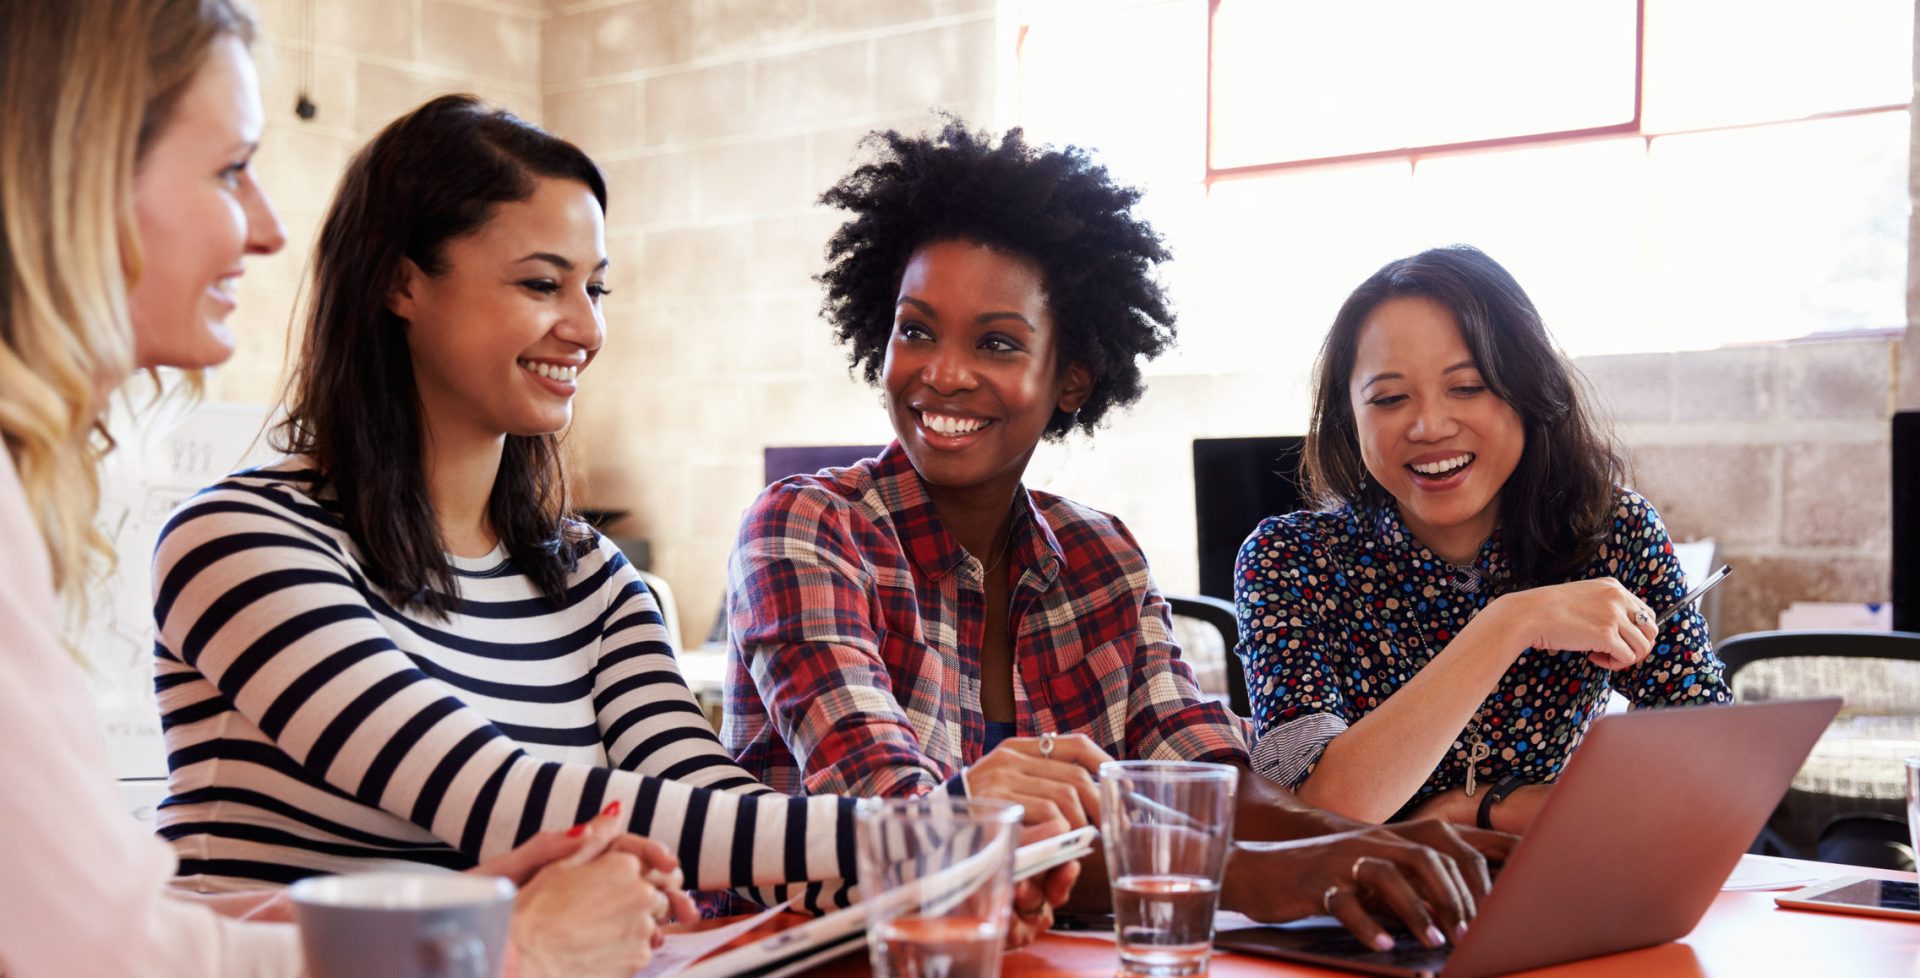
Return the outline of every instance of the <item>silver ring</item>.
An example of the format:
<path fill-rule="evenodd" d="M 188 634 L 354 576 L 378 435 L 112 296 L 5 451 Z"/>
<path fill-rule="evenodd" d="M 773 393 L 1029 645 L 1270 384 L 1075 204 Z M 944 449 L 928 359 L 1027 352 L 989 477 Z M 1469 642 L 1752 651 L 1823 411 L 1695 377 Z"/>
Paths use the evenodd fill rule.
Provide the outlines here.
<path fill-rule="evenodd" d="M 1653 620 L 1651 612 L 1644 608 L 1636 610 L 1633 615 L 1633 620 L 1637 623 L 1642 625 L 1651 624 Z"/>
<path fill-rule="evenodd" d="M 1043 759 L 1050 759 L 1055 746 L 1055 735 L 1049 731 L 1040 735 L 1038 748 L 1040 755 Z"/>
<path fill-rule="evenodd" d="M 1360 883 L 1360 872 L 1363 863 L 1372 857 L 1363 855 L 1355 859 L 1351 867 L 1351 877 L 1356 883 Z"/>
<path fill-rule="evenodd" d="M 1323 909 L 1327 915 L 1332 915 L 1331 905 L 1331 901 L 1334 896 L 1341 892 L 1341 888 L 1337 885 L 1330 885 L 1323 893 L 1322 903 Z"/>

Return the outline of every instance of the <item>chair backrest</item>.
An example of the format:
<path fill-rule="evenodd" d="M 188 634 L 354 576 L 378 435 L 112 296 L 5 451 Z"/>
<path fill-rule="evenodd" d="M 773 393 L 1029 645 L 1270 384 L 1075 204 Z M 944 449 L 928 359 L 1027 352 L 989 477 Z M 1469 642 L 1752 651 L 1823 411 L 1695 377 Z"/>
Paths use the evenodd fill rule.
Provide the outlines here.
<path fill-rule="evenodd" d="M 1224 644 L 1225 685 L 1230 709 L 1239 716 L 1250 716 L 1251 712 L 1243 664 L 1236 651 L 1238 642 L 1237 619 L 1234 607 L 1230 602 L 1207 596 L 1167 595 L 1171 613 L 1177 618 L 1195 619 L 1217 630 Z"/>
<path fill-rule="evenodd" d="M 1734 636 L 1716 644 L 1715 651 L 1726 666 L 1726 677 L 1738 698 L 1760 700 L 1798 697 L 1819 694 L 1837 694 L 1846 698 L 1846 713 L 1914 713 L 1914 705 L 1920 702 L 1920 633 L 1855 631 L 1761 631 Z M 1772 662 L 1753 668 L 1766 660 L 1803 660 L 1865 660 L 1845 662 Z"/>
<path fill-rule="evenodd" d="M 1765 631 L 1734 636 L 1716 644 L 1716 651 L 1726 665 L 1728 683 L 1738 701 L 1752 702 L 1837 694 L 1845 700 L 1844 707 L 1794 780 L 1794 788 L 1830 799 L 1848 799 L 1843 810 L 1877 808 L 1881 800 L 1896 810 L 1904 793 L 1904 770 L 1900 759 L 1920 749 L 1920 634 L 1908 632 L 1836 631 Z"/>
<path fill-rule="evenodd" d="M 648 589 L 653 595 L 663 620 L 669 643 L 677 655 L 685 649 L 679 622 L 679 615 L 675 598 L 671 588 L 664 579 L 648 571 L 640 570 L 639 575 Z"/>

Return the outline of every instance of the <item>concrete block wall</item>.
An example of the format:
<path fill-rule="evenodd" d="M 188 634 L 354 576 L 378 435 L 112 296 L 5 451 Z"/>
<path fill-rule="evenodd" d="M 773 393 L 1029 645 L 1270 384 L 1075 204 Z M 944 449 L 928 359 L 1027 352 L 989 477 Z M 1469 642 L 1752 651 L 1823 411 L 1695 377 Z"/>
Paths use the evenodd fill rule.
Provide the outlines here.
<path fill-rule="evenodd" d="M 761 450 L 768 445 L 877 443 L 890 436 L 875 393 L 853 378 L 818 311 L 824 244 L 839 218 L 813 201 L 851 166 L 859 139 L 874 128 L 926 126 L 932 106 L 950 109 L 979 126 L 992 126 L 999 53 L 993 0 L 557 0 L 544 20 L 540 77 L 547 128 L 584 146 L 606 169 L 610 183 L 608 337 L 599 359 L 583 377 L 570 444 L 583 503 L 632 512 L 617 532 L 650 538 L 655 570 L 675 587 L 689 643 L 705 635 L 722 597 L 726 564 L 743 510 L 762 486 Z"/>
<path fill-rule="evenodd" d="M 872 390 L 852 377 L 817 313 L 823 245 L 837 219 L 812 201 L 851 164 L 859 139 L 874 127 L 923 127 L 934 105 L 995 129 L 996 83 L 1011 49 L 992 0 L 262 0 L 260 53 L 269 121 L 258 170 L 289 228 L 288 252 L 250 265 L 237 324 L 241 353 L 209 380 L 210 398 L 267 402 L 277 395 L 293 307 L 313 235 L 348 156 L 386 122 L 438 91 L 475 91 L 582 144 L 604 165 L 610 181 L 608 347 L 584 380 L 570 443 L 583 504 L 631 510 L 620 532 L 651 538 L 656 569 L 677 587 L 688 640 L 703 636 L 717 606 L 739 512 L 759 488 L 763 446 L 885 441 L 891 434 Z M 1634 467 L 1634 485 L 1655 500 L 1677 537 L 1715 536 L 1740 568 L 1722 603 L 1722 633 L 1768 627 L 1790 599 L 1884 599 L 1888 561 L 1887 416 L 1894 406 L 1920 407 L 1920 343 L 1873 337 L 1690 353 L 1588 358 L 1579 363 L 1610 411 Z M 1042 447 L 1029 481 L 1122 515 L 1142 540 L 1165 590 L 1192 591 L 1197 583 L 1189 448 L 1192 438 L 1298 432 L 1305 427 L 1308 364 L 1279 361 L 1225 374 L 1157 367 L 1144 400 L 1093 438 Z M 291 112 L 302 55 L 311 55 L 318 117 L 302 123 Z M 1189 337 L 1206 331 L 1199 306 L 1182 325 Z M 1911 319 L 1920 323 L 1920 288 L 1910 287 Z"/>
<path fill-rule="evenodd" d="M 942 105 L 990 127 L 992 114 L 996 31 L 991 0 L 963 3 L 725 2 L 564 0 L 553 5 L 546 25 L 543 70 L 549 126 L 589 147 L 611 175 L 610 245 L 615 262 L 607 347 L 582 392 L 572 443 L 585 502 L 633 511 L 622 531 L 651 538 L 657 570 L 677 587 L 688 641 L 704 633 L 717 606 L 739 512 L 760 487 L 760 448 L 776 445 L 883 442 L 891 436 L 874 392 L 851 378 L 817 313 L 822 246 L 837 221 L 810 202 L 846 168 L 858 138 L 874 126 L 923 124 L 927 105 Z M 1741 565 L 1722 602 L 1722 634 L 1770 627 L 1790 600 L 1884 600 L 1888 565 L 1887 418 L 1901 387 L 1898 336 L 1583 360 L 1634 469 L 1634 485 L 1658 504 L 1677 538 L 1718 537 L 1726 558 Z M 1191 439 L 1304 431 L 1309 392 L 1306 363 L 1263 363 L 1229 374 L 1156 369 L 1143 400 L 1092 438 L 1041 447 L 1028 482 L 1122 515 L 1142 542 L 1166 591 L 1197 589 Z M 1182 326 L 1190 336 L 1207 325 L 1190 317 Z"/>
<path fill-rule="evenodd" d="M 1582 358 L 1577 364 L 1612 417 L 1631 469 L 1630 485 L 1653 501 L 1676 539 L 1715 538 L 1723 560 L 1737 565 L 1721 599 L 1719 632 L 1723 635 L 1776 627 L 1778 613 L 1792 601 L 1883 601 L 1888 597 L 1890 558 L 1890 416 L 1896 397 L 1902 344 L 1896 334 L 1691 352 Z"/>
<path fill-rule="evenodd" d="M 266 126 L 253 166 L 286 226 L 289 246 L 276 257 L 249 260 L 233 325 L 239 342 L 233 361 L 208 376 L 209 399 L 271 404 L 277 397 L 288 348 L 298 340 L 289 327 L 313 241 L 344 168 L 353 153 L 387 123 L 429 97 L 446 92 L 472 91 L 536 122 L 541 118 L 539 79 L 544 0 L 254 0 L 262 35 L 254 50 L 261 74 Z M 294 109 L 304 58 L 311 58 L 311 97 L 319 109 L 312 120 L 297 119 Z"/>

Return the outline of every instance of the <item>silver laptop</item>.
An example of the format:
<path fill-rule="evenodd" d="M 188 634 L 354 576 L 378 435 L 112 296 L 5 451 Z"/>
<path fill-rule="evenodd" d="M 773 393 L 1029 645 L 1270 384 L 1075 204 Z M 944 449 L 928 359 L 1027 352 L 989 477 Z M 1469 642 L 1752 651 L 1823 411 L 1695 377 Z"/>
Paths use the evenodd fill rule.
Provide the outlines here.
<path fill-rule="evenodd" d="M 1452 947 L 1427 950 L 1408 936 L 1389 952 L 1369 949 L 1337 927 L 1266 926 L 1219 932 L 1217 947 L 1384 975 L 1478 978 L 1659 944 L 1684 936 L 1694 928 L 1779 801 L 1810 750 L 1840 708 L 1838 697 L 1741 705 L 1648 709 L 1600 717 L 1569 761 L 1552 795 L 1504 867 L 1465 937 Z"/>

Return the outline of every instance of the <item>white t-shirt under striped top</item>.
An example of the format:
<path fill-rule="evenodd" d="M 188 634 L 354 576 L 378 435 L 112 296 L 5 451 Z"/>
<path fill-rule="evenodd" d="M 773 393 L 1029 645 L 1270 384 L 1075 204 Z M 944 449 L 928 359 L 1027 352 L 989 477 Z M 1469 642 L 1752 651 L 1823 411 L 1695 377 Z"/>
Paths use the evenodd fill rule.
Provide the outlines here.
<path fill-rule="evenodd" d="M 461 590 L 450 616 L 393 607 L 362 571 L 360 552 L 305 460 L 293 458 L 229 477 L 184 503 L 163 532 L 155 557 L 156 684 L 169 756 L 170 798 L 159 811 L 159 832 L 174 845 L 184 883 L 201 890 L 250 888 L 311 875 L 422 864 L 464 869 L 543 830 L 570 828 L 619 798 L 634 830 L 677 850 L 691 887 L 753 889 L 763 902 L 791 896 L 785 884 L 804 884 L 813 909 L 846 903 L 853 867 L 851 801 L 829 796 L 793 798 L 759 785 L 726 754 L 680 675 L 654 598 L 618 550 L 597 533 L 584 545 L 560 608 L 547 600 L 502 551 L 477 559 L 451 557 Z"/>

